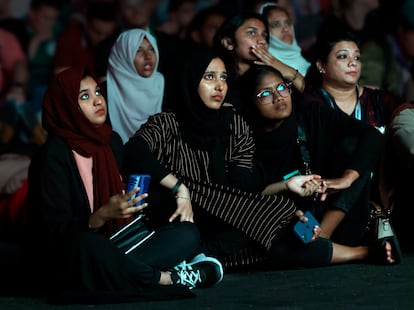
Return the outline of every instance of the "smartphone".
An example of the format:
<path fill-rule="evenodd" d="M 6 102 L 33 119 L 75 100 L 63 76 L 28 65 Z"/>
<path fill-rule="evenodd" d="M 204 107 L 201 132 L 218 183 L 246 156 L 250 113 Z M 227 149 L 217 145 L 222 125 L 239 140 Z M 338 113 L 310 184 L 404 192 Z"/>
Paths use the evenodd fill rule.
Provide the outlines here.
<path fill-rule="evenodd" d="M 299 238 L 303 243 L 309 243 L 314 235 L 313 230 L 315 225 L 321 226 L 320 225 L 318 221 L 317 221 L 310 211 L 306 211 L 304 215 L 304 216 L 308 218 L 308 222 L 303 222 L 299 220 L 298 221 L 295 225 L 294 227 L 294 231 Z"/>
<path fill-rule="evenodd" d="M 132 200 L 141 195 L 148 192 L 151 178 L 150 175 L 142 174 L 134 174 L 130 175 L 129 179 L 126 185 L 126 194 L 137 187 L 141 187 L 139 188 L 141 189 L 128 200 Z M 146 199 L 144 199 L 134 204 L 135 207 L 140 205 L 144 203 Z"/>

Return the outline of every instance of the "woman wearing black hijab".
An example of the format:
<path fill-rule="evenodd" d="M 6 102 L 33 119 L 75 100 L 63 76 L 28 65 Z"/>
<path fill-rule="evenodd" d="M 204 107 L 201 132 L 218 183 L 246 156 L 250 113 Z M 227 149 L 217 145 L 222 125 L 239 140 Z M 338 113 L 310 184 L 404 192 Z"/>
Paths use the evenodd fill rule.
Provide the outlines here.
<path fill-rule="evenodd" d="M 42 295 L 47 292 L 54 302 L 65 303 L 75 302 L 98 303 L 153 299 L 167 299 L 193 296 L 187 289 L 213 285 L 222 277 L 208 277 L 205 273 L 190 283 L 185 275 L 194 276 L 185 268 L 190 265 L 193 271 L 199 271 L 201 265 L 213 266 L 212 260 L 207 261 L 199 258 L 197 266 L 193 260 L 185 265 L 185 261 L 193 259 L 199 244 L 199 233 L 197 227 L 190 222 L 172 223 L 160 227 L 146 242 L 127 254 L 120 250 L 108 237 L 134 215 L 148 205 L 132 206 L 147 196 L 141 196 L 132 200 L 128 199 L 136 192 L 125 193 L 119 168 L 122 160 L 123 145 L 119 135 L 107 123 L 107 104 L 97 80 L 84 66 L 70 68 L 56 75 L 51 81 L 44 97 L 42 108 L 43 125 L 48 134 L 47 141 L 32 160 L 29 171 L 29 199 L 26 255 L 28 268 L 35 273 L 36 287 Z"/>
<path fill-rule="evenodd" d="M 271 195 L 265 196 L 261 194 L 262 187 L 261 174 L 256 171 L 253 158 L 255 148 L 250 128 L 242 117 L 224 103 L 227 91 L 227 72 L 223 60 L 207 48 L 190 54 L 183 68 L 181 106 L 178 113 L 162 112 L 150 118 L 125 145 L 124 174 L 145 173 L 152 175 L 150 201 L 154 225 L 160 225 L 169 221 L 194 221 L 199 227 L 203 242 L 202 251 L 209 255 L 219 257 L 227 267 L 253 263 L 264 259 L 274 240 L 284 228 L 290 225 L 295 213 L 295 206 L 291 200 L 281 195 Z M 300 184 L 295 189 L 291 183 L 283 189 L 302 191 Z M 306 176 L 302 183 L 311 180 L 314 176 Z"/>

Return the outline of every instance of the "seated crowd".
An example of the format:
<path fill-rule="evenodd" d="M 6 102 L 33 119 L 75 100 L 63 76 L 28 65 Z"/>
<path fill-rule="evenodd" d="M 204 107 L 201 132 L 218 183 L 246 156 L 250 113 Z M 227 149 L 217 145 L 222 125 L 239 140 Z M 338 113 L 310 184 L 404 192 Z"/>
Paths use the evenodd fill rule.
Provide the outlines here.
<path fill-rule="evenodd" d="M 357 2 L 343 8 L 340 1 L 311 1 L 318 10 L 312 12 L 293 7 L 290 1 L 216 1 L 170 0 L 168 10 L 162 11 L 155 0 L 98 0 L 83 2 L 32 0 L 25 16 L 21 18 L 13 17 L 9 0 L 0 5 L 0 213 L 2 266 L 13 268 L 22 263 L 27 285 L 56 303 L 97 302 L 103 295 L 105 303 L 135 300 L 185 298 L 193 295 L 193 289 L 217 285 L 226 273 L 259 266 L 270 269 L 323 266 L 351 262 L 399 264 L 402 251 L 411 251 L 406 203 L 412 183 L 408 177 L 413 169 L 414 38 L 413 0 L 402 0 L 391 12 L 385 2 L 376 6 L 359 8 Z M 109 237 L 130 222 L 137 214 L 145 214 L 145 225 L 154 233 L 134 250 L 124 253 Z M 135 197 L 136 189 L 126 192 L 126 183 L 132 174 L 151 175 L 149 191 Z M 312 213 L 318 223 L 310 229 L 310 239 L 305 242 L 295 234 L 294 224 L 307 222 L 306 210 Z M 381 216 L 393 228 L 390 234 L 378 236 L 375 223 Z M 372 29 L 381 23 L 387 35 L 380 36 Z M 313 25 L 306 31 L 302 25 L 307 22 Z M 351 13 L 360 11 L 359 19 Z"/>

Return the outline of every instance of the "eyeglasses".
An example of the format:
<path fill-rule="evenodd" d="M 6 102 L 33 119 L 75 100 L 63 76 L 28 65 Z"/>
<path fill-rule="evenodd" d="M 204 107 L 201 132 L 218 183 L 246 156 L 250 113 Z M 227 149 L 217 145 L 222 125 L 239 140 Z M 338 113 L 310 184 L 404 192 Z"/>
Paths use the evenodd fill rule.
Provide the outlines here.
<path fill-rule="evenodd" d="M 289 96 L 291 92 L 291 88 L 285 84 L 283 83 L 282 83 L 277 86 L 275 90 L 271 89 L 266 89 L 259 92 L 255 97 L 259 98 L 261 103 L 264 104 L 273 104 L 276 98 L 276 92 L 282 97 L 284 98 Z"/>

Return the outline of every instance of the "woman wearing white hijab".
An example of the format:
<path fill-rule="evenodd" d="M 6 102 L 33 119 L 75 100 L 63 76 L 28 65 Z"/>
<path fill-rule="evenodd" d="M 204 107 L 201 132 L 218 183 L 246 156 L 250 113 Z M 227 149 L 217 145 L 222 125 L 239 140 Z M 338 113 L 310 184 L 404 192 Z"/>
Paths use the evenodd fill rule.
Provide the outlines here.
<path fill-rule="evenodd" d="M 274 3 L 264 3 L 260 9 L 259 13 L 263 15 L 268 22 L 269 30 L 269 46 L 268 51 L 275 57 L 284 63 L 297 70 L 301 75 L 305 76 L 310 64 L 302 55 L 302 49 L 298 44 L 295 35 L 293 20 L 289 16 L 288 11 L 283 7 Z"/>
<path fill-rule="evenodd" d="M 120 34 L 113 46 L 109 58 L 109 62 L 107 74 L 107 85 L 109 116 L 113 129 L 118 132 L 125 144 L 129 139 L 151 115 L 161 112 L 163 100 L 165 80 L 162 74 L 157 71 L 159 62 L 159 53 L 156 41 L 152 34 L 142 29 L 131 29 Z"/>

